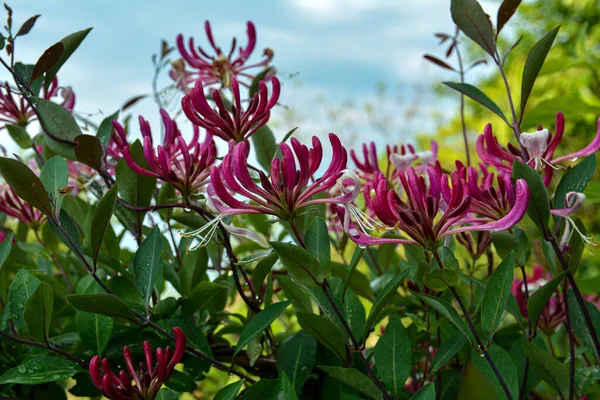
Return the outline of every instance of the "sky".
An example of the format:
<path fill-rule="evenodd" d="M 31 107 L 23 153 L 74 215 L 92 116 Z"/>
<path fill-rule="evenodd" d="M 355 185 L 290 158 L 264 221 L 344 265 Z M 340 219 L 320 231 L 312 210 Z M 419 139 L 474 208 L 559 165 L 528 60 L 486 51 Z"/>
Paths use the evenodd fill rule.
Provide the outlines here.
<path fill-rule="evenodd" d="M 308 137 L 314 134 L 323 137 L 331 130 L 353 142 L 389 140 L 361 112 L 365 102 L 376 102 L 377 84 L 382 81 L 389 89 L 389 98 L 379 104 L 379 110 L 391 127 L 392 142 L 400 143 L 409 141 L 415 132 L 431 129 L 435 115 L 448 116 L 455 111 L 455 103 L 448 99 L 436 99 L 432 88 L 441 81 L 454 79 L 452 74 L 426 62 L 422 57 L 424 53 L 442 54 L 434 32 L 453 32 L 448 0 L 345 0 L 215 1 L 93 0 L 20 0 L 13 3 L 15 26 L 34 14 L 42 15 L 29 35 L 20 39 L 17 48 L 17 59 L 33 64 L 46 48 L 72 32 L 90 27 L 94 28 L 82 45 L 59 73 L 60 85 L 71 85 L 77 96 L 76 110 L 99 120 L 115 111 L 128 99 L 136 95 L 150 92 L 153 69 L 150 56 L 158 51 L 161 38 L 173 43 L 177 33 L 195 37 L 198 44 L 207 45 L 202 24 L 210 19 L 216 40 L 223 48 L 228 47 L 233 34 L 242 43 L 246 42 L 246 20 L 252 20 L 257 28 L 258 41 L 255 56 L 259 57 L 265 47 L 275 50 L 274 64 L 283 83 L 281 107 L 276 114 L 275 134 L 280 138 L 298 123 L 300 137 Z M 133 114 L 142 114 L 153 123 L 158 123 L 158 109 L 150 99 L 132 109 Z M 409 126 L 405 121 L 410 104 L 418 104 L 419 112 Z M 493 15 L 498 5 L 493 2 L 482 2 L 485 9 Z M 169 84 L 165 73 L 160 83 Z M 0 72 L 0 79 L 8 76 Z"/>

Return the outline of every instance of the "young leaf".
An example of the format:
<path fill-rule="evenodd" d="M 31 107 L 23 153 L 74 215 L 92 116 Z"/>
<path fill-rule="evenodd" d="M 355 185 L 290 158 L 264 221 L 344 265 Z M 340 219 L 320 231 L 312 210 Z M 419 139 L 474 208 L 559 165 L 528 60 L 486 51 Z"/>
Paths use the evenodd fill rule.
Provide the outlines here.
<path fill-rule="evenodd" d="M 79 311 L 76 311 L 76 322 L 77 330 L 82 340 L 88 348 L 92 349 L 93 353 L 101 356 L 103 353 L 111 337 L 113 329 L 113 321 L 110 317 L 98 314 Z"/>
<path fill-rule="evenodd" d="M 115 184 L 102 198 L 96 207 L 92 218 L 90 238 L 90 242 L 93 256 L 92 258 L 94 267 L 96 267 L 98 257 L 104 235 L 110 223 L 110 221 L 116 202 L 118 190 L 118 184 Z"/>
<path fill-rule="evenodd" d="M 373 381 L 358 370 L 353 368 L 346 368 L 330 366 L 324 366 L 322 365 L 318 367 L 329 375 L 354 388 L 372 399 L 382 399 L 382 395 L 381 393 Z"/>
<path fill-rule="evenodd" d="M 341 361 L 345 361 L 345 341 L 337 327 L 326 317 L 310 313 L 302 312 L 298 312 L 296 317 L 301 328 L 312 336 L 336 355 Z"/>
<path fill-rule="evenodd" d="M 163 246 L 163 242 L 162 235 L 158 226 L 155 226 L 141 244 L 134 256 L 133 261 L 133 273 L 136 286 L 146 305 L 148 304 L 162 268 L 160 258 Z"/>
<path fill-rule="evenodd" d="M 411 359 L 412 351 L 412 345 L 406 329 L 397 315 L 393 315 L 390 319 L 385 329 L 384 333 L 378 341 L 374 349 L 374 353 L 377 369 L 377 373 L 387 388 L 390 390 L 394 397 L 399 397 L 405 382 L 410 374 Z"/>
<path fill-rule="evenodd" d="M 271 130 L 267 125 L 264 125 L 255 132 L 251 137 L 252 142 L 256 157 L 259 163 L 266 171 L 270 171 L 271 164 L 272 160 L 278 149 L 274 135 Z"/>
<path fill-rule="evenodd" d="M 251 341 L 257 337 L 266 329 L 270 326 L 273 321 L 279 317 L 279 316 L 292 302 L 290 299 L 285 301 L 279 302 L 272 305 L 255 315 L 242 332 L 234 352 L 233 357 L 247 345 Z"/>
<path fill-rule="evenodd" d="M 427 60 L 445 69 L 451 70 L 452 71 L 457 72 L 454 68 L 445 62 L 434 56 L 427 54 L 426 53 L 423 57 Z"/>
<path fill-rule="evenodd" d="M 441 345 L 435 355 L 432 362 L 431 370 L 430 374 L 434 374 L 436 372 L 445 365 L 459 352 L 466 342 L 466 338 L 463 333 L 456 331 L 453 335 L 446 339 L 444 339 Z"/>
<path fill-rule="evenodd" d="M 458 272 L 448 269 L 444 269 L 436 268 L 424 274 L 423 278 L 425 286 L 432 290 L 437 291 L 443 291 L 450 287 L 456 286 L 458 283 Z"/>
<path fill-rule="evenodd" d="M 522 344 L 526 355 L 529 357 L 532 369 L 534 369 L 541 378 L 558 391 L 561 398 L 567 395 L 569 390 L 569 374 L 567 368 L 552 356 L 544 351 L 534 344 L 526 340 L 522 340 Z"/>
<path fill-rule="evenodd" d="M 479 104 L 485 107 L 497 115 L 505 122 L 509 125 L 510 124 L 500 108 L 486 95 L 480 90 L 474 86 L 469 84 L 464 83 L 446 82 L 442 83 L 474 100 Z"/>
<path fill-rule="evenodd" d="M 317 342 L 313 337 L 304 331 L 300 331 L 284 341 L 279 349 L 277 357 L 277 368 L 280 373 L 285 372 L 289 377 L 296 391 L 299 392 L 305 382 L 311 375 L 315 365 L 317 350 Z"/>
<path fill-rule="evenodd" d="M 89 135 L 79 135 L 73 140 L 77 143 L 74 148 L 74 152 L 76 160 L 98 171 L 102 170 L 102 159 L 104 155 L 104 150 L 100 141 L 95 136 Z"/>
<path fill-rule="evenodd" d="M 52 206 L 48 195 L 41 181 L 31 170 L 28 166 L 19 161 L 7 158 L 0 157 L 0 173 L 9 186 L 16 192 L 19 197 L 48 216 L 52 216 Z"/>
<path fill-rule="evenodd" d="M 60 381 L 67 379 L 84 370 L 74 362 L 61 357 L 53 356 L 35 356 L 23 360 L 18 366 L 8 370 L 0 377 L 0 384 L 39 385 L 44 383 Z"/>
<path fill-rule="evenodd" d="M 104 315 L 112 317 L 120 317 L 131 321 L 135 321 L 134 317 L 128 305 L 118 297 L 114 295 L 106 293 L 86 293 L 82 294 L 76 294 L 67 296 L 68 301 L 76 309 L 82 311 Z"/>
<path fill-rule="evenodd" d="M 318 261 L 321 266 L 327 269 L 330 263 L 330 243 L 327 225 L 324 219 L 320 217 L 315 217 L 308 229 L 305 236 L 305 240 L 307 248 Z"/>
<path fill-rule="evenodd" d="M 564 200 L 567 193 L 572 192 L 583 192 L 594 175 L 596 167 L 596 157 L 594 153 L 586 158 L 564 174 L 557 187 L 554 193 L 553 204 L 553 208 L 558 209 L 565 208 Z"/>
<path fill-rule="evenodd" d="M 24 320 L 26 329 L 29 336 L 34 340 L 41 343 L 48 343 L 48 334 L 52 318 L 54 297 L 52 288 L 47 282 L 42 282 L 27 300 L 24 309 Z"/>
<path fill-rule="evenodd" d="M 513 15 L 516 11 L 522 0 L 504 0 L 500 6 L 497 15 L 497 31 L 496 35 L 497 37 L 501 30 L 508 21 Z"/>
<path fill-rule="evenodd" d="M 60 41 L 64 45 L 64 50 L 62 54 L 54 66 L 47 71 L 44 80 L 44 87 L 47 89 L 61 67 L 78 47 L 85 38 L 92 28 L 89 28 L 84 30 L 73 33 L 65 37 Z"/>
<path fill-rule="evenodd" d="M 243 385 L 245 381 L 244 379 L 241 379 L 220 389 L 215 396 L 213 400 L 233 400 L 236 398 L 239 391 Z"/>
<path fill-rule="evenodd" d="M 37 61 L 33 69 L 32 74 L 30 80 L 32 82 L 43 75 L 44 73 L 55 65 L 64 51 L 64 45 L 60 42 L 59 42 L 46 49 Z"/>
<path fill-rule="evenodd" d="M 513 164 L 512 175 L 513 179 L 524 179 L 527 183 L 529 188 L 530 194 L 529 204 L 527 212 L 529 216 L 542 232 L 543 233 L 547 232 L 550 213 L 550 205 L 547 190 L 538 172 L 532 168 L 530 166 L 519 161 L 515 161 Z"/>
<path fill-rule="evenodd" d="M 388 303 L 387 301 L 391 296 L 395 294 L 398 288 L 410 270 L 405 268 L 405 270 L 396 275 L 380 292 L 376 298 L 368 315 L 363 332 L 362 337 L 365 342 L 379 314 Z"/>
<path fill-rule="evenodd" d="M 514 271 L 515 265 L 514 254 L 511 252 L 500 264 L 489 280 L 483 298 L 481 309 L 481 324 L 483 329 L 488 335 L 488 342 L 491 341 L 501 321 L 508 299 L 511 294 L 510 290 L 514 279 Z"/>
<path fill-rule="evenodd" d="M 46 161 L 46 162 L 42 168 L 40 174 L 40 178 L 47 192 L 50 196 L 54 203 L 54 215 L 59 217 L 63 199 L 62 191 L 68 186 L 69 170 L 67 162 L 61 156 L 55 156 Z"/>
<path fill-rule="evenodd" d="M 182 315 L 188 317 L 192 315 L 197 311 L 207 306 L 211 301 L 224 293 L 227 289 L 226 287 L 212 282 L 205 281 L 199 283 L 182 302 Z"/>
<path fill-rule="evenodd" d="M 475 0 L 451 0 L 451 12 L 454 23 L 470 38 L 474 41 L 495 60 L 496 58 L 496 47 L 495 36 L 491 22 L 488 15 L 484 11 L 479 3 Z"/>
<path fill-rule="evenodd" d="M 278 255 L 281 262 L 287 269 L 289 274 L 295 279 L 310 287 L 312 287 L 322 283 L 326 276 L 329 272 L 329 268 L 320 264 L 318 260 L 314 258 L 310 252 L 298 246 L 292 245 L 291 243 L 277 242 L 271 242 L 271 245 Z"/>
<path fill-rule="evenodd" d="M 554 293 L 564 277 L 567 271 L 564 271 L 551 280 L 535 291 L 530 297 L 527 305 L 529 318 L 533 327 L 537 327 L 538 320 L 545 306 L 550 298 Z"/>
<path fill-rule="evenodd" d="M 475 343 L 475 340 L 471 331 L 465 322 L 451 304 L 441 298 L 412 292 L 418 297 L 438 312 L 447 319 L 468 339 L 471 344 Z"/>
<path fill-rule="evenodd" d="M 38 18 L 42 15 L 38 14 L 37 14 L 25 21 L 20 28 L 15 36 L 15 38 L 21 36 L 23 36 L 29 33 L 33 27 Z"/>
<path fill-rule="evenodd" d="M 488 353 L 494 362 L 511 394 L 514 399 L 519 398 L 519 381 L 517 367 L 509 354 L 505 352 L 502 348 L 493 343 L 488 349 Z M 495 390 L 497 399 L 506 399 L 507 397 L 501 385 L 487 360 L 479 355 L 474 349 L 471 349 L 471 359 L 476 368 L 480 371 Z"/>
<path fill-rule="evenodd" d="M 529 53 L 523 70 L 521 90 L 520 119 L 522 120 L 526 105 L 536 79 L 543 65 L 547 55 L 551 48 L 560 27 L 560 25 L 549 32 L 538 42 L 533 46 Z"/>
<path fill-rule="evenodd" d="M 113 129 L 112 121 L 117 120 L 119 116 L 119 109 L 116 112 L 103 119 L 98 128 L 96 135 L 97 138 L 103 146 L 107 146 L 109 143 L 112 135 Z"/>
<path fill-rule="evenodd" d="M 12 244 L 14 236 L 14 234 L 10 232 L 0 244 L 0 272 L 4 263 L 8 258 L 12 249 Z"/>

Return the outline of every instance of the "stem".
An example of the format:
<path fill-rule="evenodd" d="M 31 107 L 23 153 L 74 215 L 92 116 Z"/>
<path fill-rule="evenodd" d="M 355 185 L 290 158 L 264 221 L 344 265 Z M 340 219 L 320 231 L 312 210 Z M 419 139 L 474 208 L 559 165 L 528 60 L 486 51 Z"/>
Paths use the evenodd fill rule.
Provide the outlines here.
<path fill-rule="evenodd" d="M 530 366 L 530 362 L 529 357 L 525 356 L 525 362 L 523 376 L 523 381 L 521 385 L 519 398 L 521 399 L 525 398 L 525 393 L 526 389 L 529 370 Z M 529 292 L 527 278 L 525 268 L 523 265 L 519 265 L 522 274 L 522 278 L 524 283 L 525 293 L 525 298 L 526 304 L 528 304 L 529 298 Z M 528 319 L 528 329 L 527 340 L 531 341 L 533 329 L 531 323 L 531 319 L 528 314 L 527 321 Z"/>
<path fill-rule="evenodd" d="M 469 167 L 471 164 L 467 131 L 465 120 L 465 101 L 464 96 L 462 93 L 460 96 L 460 110 L 461 122 L 463 138 L 465 149 L 467 166 Z M 460 82 L 464 84 L 465 73 L 463 65 L 462 57 L 460 53 L 458 44 L 454 47 L 457 55 L 459 66 Z"/>
<path fill-rule="evenodd" d="M 572 329 L 567 298 L 567 289 L 568 285 L 565 284 L 563 292 L 563 301 L 565 309 L 566 320 L 565 321 L 565 326 L 567 330 L 569 341 L 570 357 L 569 380 L 569 399 L 572 400 L 574 399 L 575 382 L 575 346 L 574 333 Z"/>
<path fill-rule="evenodd" d="M 306 249 L 307 247 L 301 234 L 298 228 L 296 221 L 292 218 L 289 223 L 293 232 L 294 235 L 297 241 L 300 246 Z"/>
<path fill-rule="evenodd" d="M 460 296 L 454 287 L 450 286 L 449 288 L 456 300 L 464 315 L 471 332 L 475 339 L 479 348 L 483 353 L 491 368 L 499 382 L 508 399 L 511 400 L 513 399 L 512 395 L 495 363 L 490 356 L 474 326 L 469 314 Z M 436 251 L 431 251 L 440 268 L 444 268 L 442 261 Z"/>

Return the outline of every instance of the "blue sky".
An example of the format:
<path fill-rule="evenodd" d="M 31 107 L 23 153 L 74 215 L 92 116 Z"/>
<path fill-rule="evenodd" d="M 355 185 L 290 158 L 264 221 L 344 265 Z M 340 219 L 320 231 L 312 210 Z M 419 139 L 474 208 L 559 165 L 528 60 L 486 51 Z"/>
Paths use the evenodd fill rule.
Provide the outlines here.
<path fill-rule="evenodd" d="M 336 130 L 340 136 L 351 135 L 344 132 L 344 125 L 329 119 L 327 109 L 315 99 L 327 98 L 329 103 L 339 106 L 349 100 L 359 108 L 366 101 L 374 101 L 376 83 L 381 82 L 400 89 L 392 91 L 409 103 L 418 97 L 423 112 L 408 130 L 399 133 L 404 139 L 432 123 L 428 115 L 436 112 L 446 116 L 453 111 L 451 102 L 432 99 L 433 93 L 424 91 L 441 80 L 453 79 L 451 75 L 422 60 L 423 53 L 441 54 L 433 32 L 452 30 L 448 0 L 327 0 L 235 1 L 219 2 L 207 0 L 198 1 L 78 0 L 27 0 L 12 2 L 17 25 L 33 14 L 42 14 L 31 34 L 19 40 L 16 58 L 33 63 L 44 49 L 71 32 L 93 26 L 94 30 L 59 74 L 61 84 L 71 85 L 77 94 L 76 110 L 80 112 L 111 114 L 127 99 L 137 94 L 150 92 L 152 74 L 151 55 L 158 50 L 161 38 L 172 42 L 178 33 L 195 36 L 198 44 L 206 44 L 203 27 L 206 18 L 211 21 L 217 42 L 228 48 L 232 34 L 245 44 L 245 22 L 250 19 L 256 24 L 258 33 L 257 58 L 265 46 L 275 50 L 274 64 L 283 78 L 282 103 L 295 111 L 296 118 L 286 118 L 281 111 L 276 133 L 282 137 L 296 122 L 301 121 L 300 134 L 325 136 L 328 131 Z M 380 140 L 377 133 L 360 114 L 347 109 L 346 118 L 360 128 L 358 140 Z M 404 116 L 401 104 L 390 101 L 381 106 L 389 118 L 401 128 Z M 132 111 L 142 114 L 151 121 L 158 121 L 156 105 L 146 100 Z M 489 2 L 482 2 L 489 13 L 495 12 L 496 4 Z"/>

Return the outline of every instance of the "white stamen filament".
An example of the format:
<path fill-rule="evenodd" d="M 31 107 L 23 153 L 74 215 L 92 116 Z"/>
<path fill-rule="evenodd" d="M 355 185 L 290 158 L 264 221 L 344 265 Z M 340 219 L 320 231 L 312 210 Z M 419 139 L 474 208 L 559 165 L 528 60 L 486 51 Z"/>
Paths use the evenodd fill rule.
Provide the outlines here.
<path fill-rule="evenodd" d="M 199 241 L 197 245 L 187 250 L 194 251 L 202 247 L 206 247 L 214 235 L 218 228 L 224 216 L 220 215 L 208 222 L 200 228 L 190 232 L 179 232 L 179 235 L 183 237 L 198 237 Z"/>

